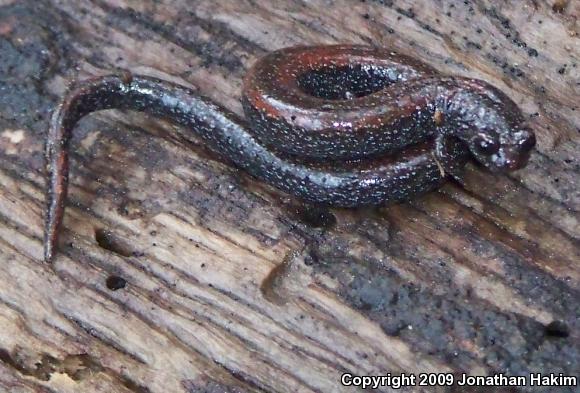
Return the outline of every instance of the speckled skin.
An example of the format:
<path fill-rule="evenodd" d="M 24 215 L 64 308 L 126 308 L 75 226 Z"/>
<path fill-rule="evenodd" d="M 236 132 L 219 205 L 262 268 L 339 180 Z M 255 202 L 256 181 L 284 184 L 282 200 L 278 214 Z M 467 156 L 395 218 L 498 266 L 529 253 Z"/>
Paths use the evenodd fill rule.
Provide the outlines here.
<path fill-rule="evenodd" d="M 405 200 L 441 185 L 448 173 L 457 173 L 463 166 L 469 153 L 491 170 L 513 170 L 525 165 L 535 142 L 534 135 L 523 127 L 523 118 L 517 106 L 504 94 L 482 81 L 442 76 L 417 60 L 379 49 L 357 46 L 291 47 L 271 53 L 257 62 L 245 78 L 242 100 L 248 123 L 233 113 L 184 87 L 154 78 L 129 75 L 107 76 L 86 81 L 70 91 L 55 112 L 51 121 L 46 150 L 49 173 L 48 210 L 45 233 L 45 261 L 52 260 L 64 211 L 68 179 L 68 144 L 76 122 L 90 112 L 112 108 L 144 111 L 189 127 L 214 149 L 257 178 L 308 201 L 348 207 Z"/>
<path fill-rule="evenodd" d="M 244 81 L 242 103 L 249 123 L 254 124 L 253 133 L 264 143 L 275 146 L 282 144 L 285 151 L 301 157 L 322 158 L 346 158 L 361 157 L 398 150 L 411 144 L 422 141 L 434 133 L 434 124 L 428 116 L 415 116 L 416 104 L 411 101 L 399 105 L 384 105 L 404 98 L 405 90 L 395 88 L 397 83 L 407 86 L 406 82 L 436 74 L 435 70 L 410 58 L 380 49 L 348 46 L 329 46 L 325 47 L 296 47 L 273 52 L 260 59 L 248 72 Z"/>

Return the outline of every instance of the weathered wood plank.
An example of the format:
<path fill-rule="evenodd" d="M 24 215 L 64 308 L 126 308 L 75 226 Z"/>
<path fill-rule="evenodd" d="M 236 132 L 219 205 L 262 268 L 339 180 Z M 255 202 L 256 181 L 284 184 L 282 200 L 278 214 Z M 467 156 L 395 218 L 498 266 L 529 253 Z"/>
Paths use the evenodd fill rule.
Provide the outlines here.
<path fill-rule="evenodd" d="M 258 1 L 0 0 L 0 391 L 47 392 L 243 392 L 247 391 L 308 392 L 351 391 L 340 384 L 341 373 L 368 374 L 438 371 L 523 375 L 533 372 L 575 372 L 580 362 L 580 277 L 579 172 L 580 94 L 578 2 L 477 0 L 473 1 L 348 1 Z M 121 68 L 186 84 L 241 114 L 240 85 L 245 71 L 259 55 L 287 45 L 323 43 L 363 43 L 388 47 L 423 59 L 443 72 L 481 78 L 506 91 L 524 109 L 538 138 L 538 149 L 527 168 L 508 176 L 495 176 L 471 166 L 463 180 L 406 204 L 353 211 L 306 206 L 256 181 L 204 148 L 189 131 L 136 113 L 102 112 L 83 121 L 75 134 L 69 208 L 65 218 L 61 252 L 53 267 L 40 263 L 44 180 L 42 149 L 48 115 L 70 81 Z"/>

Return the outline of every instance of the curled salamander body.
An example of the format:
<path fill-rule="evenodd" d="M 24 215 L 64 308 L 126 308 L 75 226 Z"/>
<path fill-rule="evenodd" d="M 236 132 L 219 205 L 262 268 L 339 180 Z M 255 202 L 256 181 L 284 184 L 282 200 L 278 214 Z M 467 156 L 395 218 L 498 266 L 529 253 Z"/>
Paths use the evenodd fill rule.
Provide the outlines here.
<path fill-rule="evenodd" d="M 174 121 L 191 129 L 213 149 L 230 158 L 233 163 L 257 178 L 308 201 L 346 207 L 379 204 L 407 199 L 441 185 L 448 173 L 458 173 L 470 156 L 492 171 L 515 170 L 525 165 L 535 142 L 534 134 L 526 128 L 520 110 L 504 93 L 482 81 L 441 75 L 432 68 L 414 59 L 385 50 L 362 46 L 342 45 L 338 46 L 293 47 L 273 52 L 260 59 L 249 71 L 244 80 L 242 99 L 246 120 L 185 87 L 150 77 L 125 74 L 90 79 L 71 89 L 52 116 L 46 148 L 49 176 L 45 239 L 45 261 L 53 259 L 66 199 L 69 164 L 68 147 L 72 132 L 78 120 L 89 113 L 106 109 L 127 109 L 141 111 Z"/>

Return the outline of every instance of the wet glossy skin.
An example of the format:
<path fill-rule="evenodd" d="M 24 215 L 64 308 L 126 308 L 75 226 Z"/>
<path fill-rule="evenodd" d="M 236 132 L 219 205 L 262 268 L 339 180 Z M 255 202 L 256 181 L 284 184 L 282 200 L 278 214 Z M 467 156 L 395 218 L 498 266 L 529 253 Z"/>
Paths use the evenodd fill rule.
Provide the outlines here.
<path fill-rule="evenodd" d="M 523 116 L 515 104 L 503 93 L 483 81 L 443 76 L 417 60 L 384 50 L 358 46 L 291 47 L 274 52 L 259 60 L 249 71 L 244 81 L 242 101 L 247 121 L 220 106 L 184 87 L 150 77 L 126 75 L 103 77 L 86 81 L 70 91 L 55 112 L 51 121 L 46 150 L 49 172 L 48 209 L 45 232 L 45 261 L 52 260 L 64 211 L 68 180 L 68 145 L 75 123 L 88 113 L 105 109 L 132 109 L 172 120 L 191 129 L 211 147 L 254 176 L 278 188 L 308 201 L 346 207 L 377 204 L 407 199 L 440 186 L 448 174 L 458 174 L 470 155 L 490 170 L 501 171 L 517 169 L 525 165 L 535 142 L 534 135 L 524 127 Z"/>

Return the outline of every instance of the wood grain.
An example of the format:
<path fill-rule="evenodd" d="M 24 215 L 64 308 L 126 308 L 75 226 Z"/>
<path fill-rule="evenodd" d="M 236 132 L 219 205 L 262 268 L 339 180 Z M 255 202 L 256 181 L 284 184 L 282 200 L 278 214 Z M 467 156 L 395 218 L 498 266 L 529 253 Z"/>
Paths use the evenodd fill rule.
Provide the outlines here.
<path fill-rule="evenodd" d="M 580 77 L 580 2 L 532 0 L 412 1 L 175 0 L 171 1 L 103 0 L 0 0 L 0 392 L 332 392 L 356 390 L 340 385 L 340 374 L 373 375 L 428 372 L 525 375 L 533 372 L 573 374 L 580 368 L 580 230 L 579 219 Z M 71 81 L 121 68 L 182 83 L 241 114 L 240 87 L 245 70 L 263 53 L 293 44 L 360 43 L 387 47 L 422 59 L 442 72 L 484 79 L 505 91 L 524 109 L 538 138 L 538 148 L 527 168 L 507 176 L 495 176 L 470 165 L 464 179 L 408 203 L 353 211 L 305 205 L 244 174 L 204 148 L 190 131 L 140 114 L 107 110 L 81 121 L 73 140 L 71 187 L 59 257 L 52 266 L 41 263 L 45 175 L 42 151 L 49 113 Z M 454 391 L 413 387 L 409 391 Z"/>

